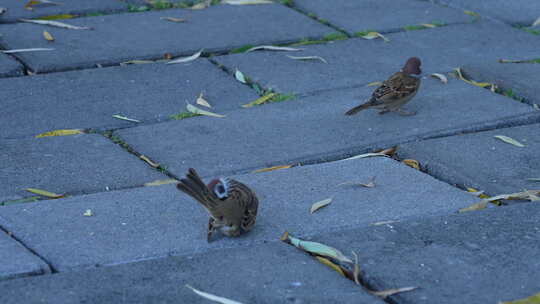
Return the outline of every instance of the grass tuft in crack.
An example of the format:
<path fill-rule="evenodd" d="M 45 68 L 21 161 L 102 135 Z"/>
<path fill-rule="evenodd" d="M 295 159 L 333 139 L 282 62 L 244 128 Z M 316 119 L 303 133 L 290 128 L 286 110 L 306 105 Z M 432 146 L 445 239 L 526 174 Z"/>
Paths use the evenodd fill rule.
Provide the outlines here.
<path fill-rule="evenodd" d="M 176 120 L 180 120 L 197 116 L 202 116 L 199 114 L 197 114 L 189 112 L 182 112 L 168 116 L 172 119 Z"/>
<path fill-rule="evenodd" d="M 313 39 L 305 38 L 303 39 L 298 42 L 290 44 L 290 46 L 298 46 L 316 44 L 320 44 L 327 43 L 333 41 L 344 40 L 348 39 L 347 35 L 346 35 L 342 33 L 335 32 L 330 34 L 325 35 L 322 39 Z"/>

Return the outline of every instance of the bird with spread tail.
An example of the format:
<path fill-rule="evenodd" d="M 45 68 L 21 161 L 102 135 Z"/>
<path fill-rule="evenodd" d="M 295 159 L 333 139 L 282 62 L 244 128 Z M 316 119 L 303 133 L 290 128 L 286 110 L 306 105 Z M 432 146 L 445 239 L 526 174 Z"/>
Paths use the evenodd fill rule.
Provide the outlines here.
<path fill-rule="evenodd" d="M 255 224 L 259 202 L 257 197 L 253 191 L 246 185 L 233 179 L 224 178 L 214 179 L 206 186 L 196 171 L 192 168 L 190 168 L 185 178 L 181 179 L 177 186 L 179 190 L 189 195 L 197 201 L 208 211 L 210 215 L 207 238 L 209 243 L 213 233 L 217 230 L 229 237 L 233 237 L 238 236 L 251 230 Z"/>
<path fill-rule="evenodd" d="M 371 97 L 368 101 L 349 110 L 344 115 L 354 115 L 361 111 L 369 108 L 373 108 L 381 110 L 378 114 L 382 114 L 390 112 L 396 112 L 402 115 L 413 115 L 417 113 L 413 112 L 408 112 L 402 109 L 401 107 L 412 99 L 417 93 L 421 82 L 420 78 L 412 75 L 420 75 L 422 72 L 420 68 L 421 62 L 419 58 L 415 57 L 411 57 L 407 61 L 401 71 L 394 74 L 379 87 L 374 91 Z"/>

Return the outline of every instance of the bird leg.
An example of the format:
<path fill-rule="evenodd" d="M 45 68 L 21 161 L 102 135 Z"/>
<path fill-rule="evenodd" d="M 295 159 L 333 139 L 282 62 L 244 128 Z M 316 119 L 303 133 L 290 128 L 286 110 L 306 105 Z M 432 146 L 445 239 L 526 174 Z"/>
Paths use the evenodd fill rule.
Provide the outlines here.
<path fill-rule="evenodd" d="M 385 114 L 391 111 L 387 109 L 385 109 L 380 111 L 379 110 L 378 114 L 381 115 Z"/>

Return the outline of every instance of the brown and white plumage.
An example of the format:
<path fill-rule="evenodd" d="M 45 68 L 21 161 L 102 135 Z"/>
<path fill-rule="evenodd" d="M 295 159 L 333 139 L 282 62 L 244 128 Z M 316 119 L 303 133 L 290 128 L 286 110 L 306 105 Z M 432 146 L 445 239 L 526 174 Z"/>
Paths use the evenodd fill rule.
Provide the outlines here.
<path fill-rule="evenodd" d="M 412 76 L 413 74 L 420 75 L 421 71 L 420 67 L 421 63 L 420 59 L 413 57 L 408 59 L 405 65 L 401 71 L 394 74 L 379 87 L 374 91 L 370 99 L 366 102 L 349 110 L 344 114 L 349 115 L 353 115 L 365 109 L 371 108 L 380 109 L 382 114 L 393 111 L 399 112 L 401 114 L 410 115 L 415 113 L 408 113 L 401 109 L 401 107 L 412 99 L 418 91 L 421 82 L 420 78 Z"/>
<path fill-rule="evenodd" d="M 238 236 L 252 229 L 256 221 L 258 206 L 258 200 L 254 192 L 244 184 L 232 179 L 221 178 L 213 180 L 206 186 L 194 169 L 190 168 L 185 178 L 177 184 L 177 188 L 194 198 L 197 201 L 209 212 L 210 216 L 208 230 L 208 241 L 210 241 L 213 232 L 219 229 L 223 233 L 228 236 Z"/>

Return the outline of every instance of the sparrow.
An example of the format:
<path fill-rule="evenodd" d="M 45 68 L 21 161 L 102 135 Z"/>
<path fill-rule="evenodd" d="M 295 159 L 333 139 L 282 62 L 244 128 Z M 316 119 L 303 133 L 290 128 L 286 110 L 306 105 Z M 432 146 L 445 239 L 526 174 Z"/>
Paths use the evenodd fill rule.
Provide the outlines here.
<path fill-rule="evenodd" d="M 420 68 L 421 62 L 419 58 L 415 57 L 411 57 L 407 61 L 401 71 L 394 74 L 372 93 L 371 97 L 368 101 L 349 110 L 344 115 L 353 115 L 363 110 L 370 108 L 380 109 L 379 115 L 389 112 L 397 112 L 401 115 L 413 115 L 417 113 L 413 112 L 408 112 L 400 108 L 412 99 L 418 91 L 421 82 L 420 78 L 412 75 L 420 75 L 422 72 Z"/>
<path fill-rule="evenodd" d="M 235 237 L 251 230 L 255 223 L 259 203 L 256 195 L 249 187 L 244 184 L 233 179 L 225 178 L 214 179 L 206 186 L 194 168 L 190 168 L 185 178 L 181 179 L 177 186 L 179 190 L 189 195 L 197 201 L 209 212 L 210 216 L 208 227 L 207 241 L 210 242 L 213 233 L 217 230 L 229 237 Z"/>

